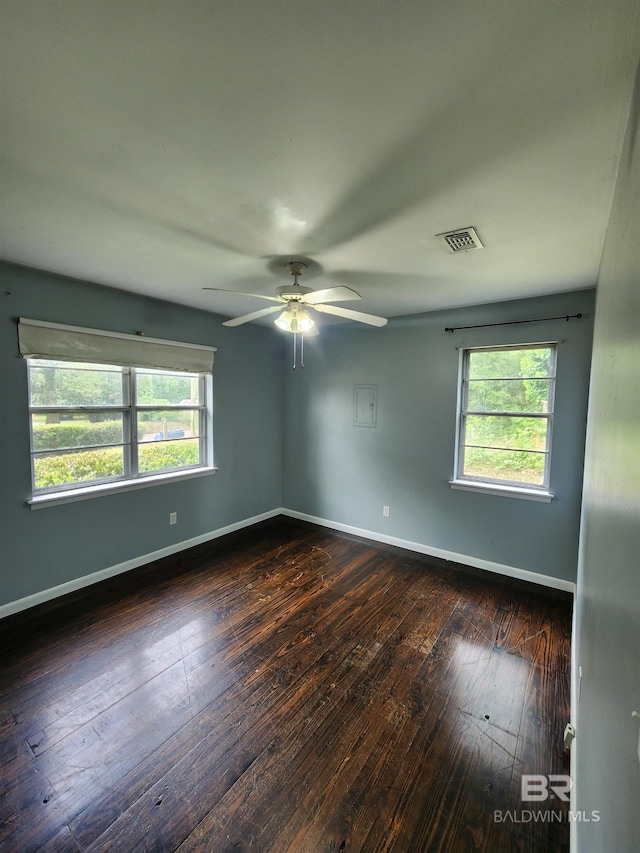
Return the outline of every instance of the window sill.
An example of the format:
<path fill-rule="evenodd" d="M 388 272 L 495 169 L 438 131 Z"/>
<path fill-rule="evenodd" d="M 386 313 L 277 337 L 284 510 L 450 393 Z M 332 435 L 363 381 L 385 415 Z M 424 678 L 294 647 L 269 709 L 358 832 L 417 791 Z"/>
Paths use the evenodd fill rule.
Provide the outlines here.
<path fill-rule="evenodd" d="M 528 489 L 524 487 L 511 486 L 467 480 L 450 480 L 450 484 L 453 489 L 464 490 L 479 493 L 490 494 L 548 503 L 552 501 L 556 496 L 547 491 L 535 489 Z"/>
<path fill-rule="evenodd" d="M 37 495 L 26 502 L 32 510 L 80 501 L 102 496 L 144 488 L 150 486 L 196 478 L 215 474 L 218 469 L 217 467 L 204 467 L 181 472 L 172 472 L 164 474 L 159 474 L 132 480 L 83 487 L 61 492 Z"/>

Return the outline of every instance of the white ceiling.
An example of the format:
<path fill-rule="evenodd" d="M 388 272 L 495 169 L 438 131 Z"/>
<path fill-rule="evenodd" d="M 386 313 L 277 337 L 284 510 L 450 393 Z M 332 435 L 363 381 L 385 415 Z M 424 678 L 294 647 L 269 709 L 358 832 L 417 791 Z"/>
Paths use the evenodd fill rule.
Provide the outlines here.
<path fill-rule="evenodd" d="M 306 283 L 317 288 L 343 282 L 364 296 L 353 308 L 388 316 L 578 289 L 595 283 L 640 48 L 637 0 L 281 0 L 1 0 L 3 146 L 1 153 L 2 256 L 7 260 L 230 315 L 246 313 L 264 306 L 250 298 L 202 291 L 203 285 L 272 294 L 276 286 L 290 281 L 283 262 L 303 257 L 313 262 Z M 434 234 L 474 225 L 487 248 L 458 255 L 447 253 Z"/>

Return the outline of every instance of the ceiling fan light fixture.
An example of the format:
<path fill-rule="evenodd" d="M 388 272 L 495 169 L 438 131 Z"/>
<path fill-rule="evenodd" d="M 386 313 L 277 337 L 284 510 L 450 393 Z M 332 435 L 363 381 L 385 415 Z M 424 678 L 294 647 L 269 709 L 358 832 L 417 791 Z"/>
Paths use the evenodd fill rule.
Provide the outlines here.
<path fill-rule="evenodd" d="M 277 327 L 284 331 L 293 333 L 308 332 L 315 324 L 308 312 L 292 303 L 288 308 L 284 310 L 274 322 Z"/>
<path fill-rule="evenodd" d="M 294 318 L 291 312 L 287 309 L 282 312 L 274 322 L 277 327 L 284 331 L 292 331 L 292 328 L 291 328 Z"/>

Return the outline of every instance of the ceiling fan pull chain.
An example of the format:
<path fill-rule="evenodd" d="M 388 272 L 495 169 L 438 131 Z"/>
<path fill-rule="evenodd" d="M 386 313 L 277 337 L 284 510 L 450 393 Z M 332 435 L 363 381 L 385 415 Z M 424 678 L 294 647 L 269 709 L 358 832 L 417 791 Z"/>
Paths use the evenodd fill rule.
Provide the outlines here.
<path fill-rule="evenodd" d="M 300 346 L 301 350 L 301 354 L 300 363 L 301 369 L 304 369 L 304 334 L 301 334 L 301 342 Z"/>
<path fill-rule="evenodd" d="M 297 369 L 296 368 L 296 340 L 297 336 L 295 332 L 293 335 L 293 370 Z"/>

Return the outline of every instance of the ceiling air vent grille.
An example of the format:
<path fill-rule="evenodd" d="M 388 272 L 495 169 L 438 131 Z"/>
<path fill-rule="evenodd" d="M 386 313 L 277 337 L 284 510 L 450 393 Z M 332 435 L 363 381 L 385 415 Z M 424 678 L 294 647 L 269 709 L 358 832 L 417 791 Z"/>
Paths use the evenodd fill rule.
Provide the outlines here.
<path fill-rule="evenodd" d="M 465 252 L 471 250 L 484 248 L 474 227 L 468 227 L 436 235 L 437 238 L 443 242 L 452 253 L 456 253 Z"/>

